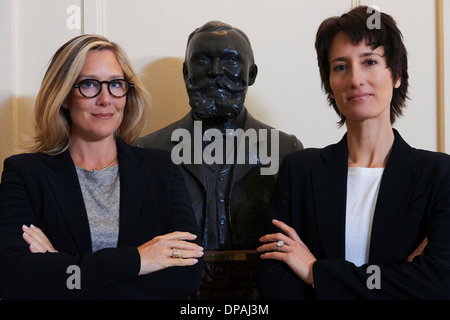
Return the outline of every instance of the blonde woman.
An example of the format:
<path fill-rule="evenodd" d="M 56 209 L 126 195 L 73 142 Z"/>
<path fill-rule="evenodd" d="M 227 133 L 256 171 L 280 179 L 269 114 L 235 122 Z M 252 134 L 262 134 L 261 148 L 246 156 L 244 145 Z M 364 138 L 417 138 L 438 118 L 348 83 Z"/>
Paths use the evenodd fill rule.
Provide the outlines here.
<path fill-rule="evenodd" d="M 36 100 L 34 142 L 30 153 L 13 156 L 5 161 L 0 190 L 0 298 L 5 299 L 172 299 L 183 298 L 195 292 L 200 284 L 202 248 L 196 244 L 197 226 L 180 172 L 170 159 L 170 154 L 162 151 L 139 149 L 131 146 L 143 128 L 149 98 L 122 49 L 116 44 L 103 37 L 94 35 L 82 35 L 67 42 L 56 52 L 49 65 Z"/>

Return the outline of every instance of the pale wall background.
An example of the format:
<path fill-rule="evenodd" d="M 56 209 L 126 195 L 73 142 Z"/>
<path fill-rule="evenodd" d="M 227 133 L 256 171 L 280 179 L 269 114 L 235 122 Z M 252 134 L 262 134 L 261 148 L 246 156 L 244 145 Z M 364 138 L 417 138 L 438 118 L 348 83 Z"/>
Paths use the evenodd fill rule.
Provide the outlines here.
<path fill-rule="evenodd" d="M 32 135 L 32 111 L 41 80 L 52 55 L 66 40 L 83 33 L 99 33 L 120 44 L 127 52 L 137 72 L 142 74 L 146 85 L 153 97 L 153 105 L 148 124 L 142 135 L 151 132 L 179 119 L 190 109 L 182 78 L 182 66 L 187 38 L 191 31 L 210 20 L 220 20 L 242 29 L 251 40 L 259 73 L 254 85 L 249 88 L 246 105 L 252 114 L 262 121 L 300 138 L 306 147 L 321 147 L 338 141 L 345 132 L 345 128 L 338 129 L 336 125 L 338 119 L 332 108 L 328 106 L 321 88 L 314 45 L 315 34 L 320 23 L 327 17 L 344 13 L 358 2 L 349 0 L 225 0 L 0 0 L 0 170 L 4 158 L 16 152 L 23 144 L 23 135 Z M 404 41 L 409 53 L 410 99 L 405 115 L 394 125 L 407 141 L 415 147 L 437 151 L 436 118 L 436 53 L 435 0 L 360 0 L 360 4 L 380 6 L 381 11 L 391 14 L 396 20 L 404 36 Z M 450 0 L 444 0 L 445 30 L 450 27 Z M 446 49 L 449 54 L 450 32 L 446 32 Z M 447 128 L 450 125 L 450 110 L 446 117 Z M 450 152 L 450 136 L 445 151 Z M 445 67 L 448 76 L 450 71 L 448 62 Z M 449 92 L 449 79 L 445 87 Z"/>

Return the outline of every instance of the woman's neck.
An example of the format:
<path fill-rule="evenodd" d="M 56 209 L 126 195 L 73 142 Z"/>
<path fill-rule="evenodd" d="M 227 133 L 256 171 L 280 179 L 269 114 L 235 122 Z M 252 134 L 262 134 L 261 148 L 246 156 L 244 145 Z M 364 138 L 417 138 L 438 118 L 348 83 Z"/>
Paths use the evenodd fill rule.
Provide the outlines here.
<path fill-rule="evenodd" d="M 351 122 L 347 123 L 348 165 L 350 167 L 357 167 L 380 168 L 385 167 L 389 156 L 391 152 L 394 139 L 394 134 L 390 122 L 382 124 L 378 123 L 372 123 L 369 121 L 365 122 Z"/>
<path fill-rule="evenodd" d="M 102 169 L 106 167 L 114 165 L 117 160 L 117 147 L 116 142 L 113 136 L 107 138 L 103 140 L 95 141 L 88 141 L 72 136 L 71 139 L 69 149 L 72 159 L 75 165 L 82 168 L 93 171 Z"/>

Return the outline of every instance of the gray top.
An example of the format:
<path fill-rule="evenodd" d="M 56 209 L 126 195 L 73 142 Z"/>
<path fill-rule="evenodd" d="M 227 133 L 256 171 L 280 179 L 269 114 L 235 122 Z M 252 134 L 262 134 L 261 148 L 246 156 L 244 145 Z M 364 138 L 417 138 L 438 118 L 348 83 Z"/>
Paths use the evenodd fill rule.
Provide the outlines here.
<path fill-rule="evenodd" d="M 87 213 L 90 228 L 92 244 L 92 251 L 95 252 L 104 248 L 117 247 L 119 230 L 120 190 L 119 166 L 116 165 L 109 168 L 97 171 L 90 171 L 76 166 L 76 169 Z"/>

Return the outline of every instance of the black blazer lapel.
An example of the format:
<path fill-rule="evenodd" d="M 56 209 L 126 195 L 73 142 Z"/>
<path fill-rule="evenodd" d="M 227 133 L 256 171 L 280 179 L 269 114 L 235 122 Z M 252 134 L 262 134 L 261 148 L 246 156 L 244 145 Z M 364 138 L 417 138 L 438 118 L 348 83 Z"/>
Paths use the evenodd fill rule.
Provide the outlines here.
<path fill-rule="evenodd" d="M 338 144 L 324 149 L 321 155 L 324 162 L 323 165 L 311 169 L 311 173 L 313 193 L 313 198 L 319 234 L 323 249 L 327 258 L 345 258 L 345 223 L 346 201 L 347 184 L 348 158 L 346 135 Z"/>
<path fill-rule="evenodd" d="M 120 222 L 118 246 L 123 246 L 128 244 L 133 237 L 133 233 L 138 215 L 142 206 L 142 203 L 147 192 L 149 192 L 147 184 L 148 180 L 148 169 L 143 169 L 140 163 L 139 153 L 133 153 L 130 147 L 125 144 L 121 140 L 117 139 L 117 144 L 119 160 L 120 182 Z M 133 198 L 133 202 L 129 200 Z"/>
<path fill-rule="evenodd" d="M 46 161 L 49 166 L 46 170 L 47 177 L 54 196 L 58 204 L 60 211 L 64 218 L 80 252 L 92 251 L 92 247 L 90 233 L 89 224 L 81 190 L 74 164 L 70 156 L 69 149 L 64 152 L 56 156 L 49 156 Z"/>
<path fill-rule="evenodd" d="M 407 210 L 420 173 L 414 166 L 416 158 L 412 148 L 403 140 L 396 130 L 394 130 L 395 138 L 392 150 L 385 168 L 381 182 L 373 220 L 370 245 L 369 262 L 374 261 L 378 263 L 382 263 L 391 257 L 389 254 L 394 247 L 395 239 L 398 232 L 402 227 L 402 223 L 406 221 Z"/>

